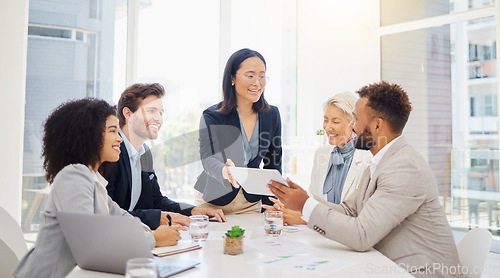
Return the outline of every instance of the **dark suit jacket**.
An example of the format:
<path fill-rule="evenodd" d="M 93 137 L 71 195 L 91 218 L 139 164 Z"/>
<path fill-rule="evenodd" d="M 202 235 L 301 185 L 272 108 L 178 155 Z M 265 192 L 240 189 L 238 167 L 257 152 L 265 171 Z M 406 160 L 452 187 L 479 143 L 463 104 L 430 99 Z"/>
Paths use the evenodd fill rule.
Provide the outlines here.
<path fill-rule="evenodd" d="M 222 179 L 222 169 L 227 159 L 231 159 L 236 166 L 243 167 L 258 168 L 262 162 L 265 169 L 276 169 L 281 172 L 281 160 L 282 156 L 281 135 L 281 121 L 279 111 L 277 107 L 271 106 L 270 111 L 259 113 L 259 149 L 257 157 L 248 162 L 246 166 L 244 162 L 243 144 L 242 142 L 240 122 L 236 109 L 227 115 L 222 114 L 216 111 L 220 107 L 221 103 L 208 107 L 204 112 L 200 121 L 200 133 L 199 137 L 200 149 L 200 154 L 204 170 L 200 175 L 195 185 L 195 189 L 203 193 L 203 200 L 214 205 L 223 206 L 229 204 L 236 196 L 240 189 L 234 187 L 226 180 Z M 268 196 L 251 194 L 247 193 L 244 189 L 241 189 L 247 201 L 254 202 L 261 200 L 265 204 L 273 204 L 269 201 Z"/>
<path fill-rule="evenodd" d="M 142 222 L 149 226 L 152 229 L 156 229 L 160 223 L 161 211 L 167 211 L 179 213 L 186 215 L 191 215 L 191 210 L 194 206 L 184 203 L 178 203 L 162 195 L 158 182 L 157 177 L 153 169 L 153 164 L 152 153 L 148 147 L 144 144 L 145 152 L 141 157 L 141 166 L 142 170 L 141 174 L 142 184 L 141 194 L 134 210 L 128 212 L 133 215 L 140 218 Z M 130 159 L 125 145 L 121 144 L 120 149 L 121 151 L 119 160 L 113 164 L 111 168 L 105 177 L 108 182 L 107 189 L 109 195 L 122 209 L 129 210 L 131 199 L 131 187 L 132 181 Z"/>

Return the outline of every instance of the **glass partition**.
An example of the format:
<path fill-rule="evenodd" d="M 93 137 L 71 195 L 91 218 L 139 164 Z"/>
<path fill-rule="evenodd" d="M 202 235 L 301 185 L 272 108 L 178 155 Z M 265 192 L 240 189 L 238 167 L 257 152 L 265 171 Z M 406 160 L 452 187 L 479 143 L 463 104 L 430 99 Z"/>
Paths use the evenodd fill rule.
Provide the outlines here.
<path fill-rule="evenodd" d="M 158 82 L 164 85 L 167 93 L 164 99 L 165 116 L 159 139 L 150 143 L 153 151 L 155 168 L 163 194 L 177 201 L 193 202 L 195 191 L 193 187 L 198 176 L 203 170 L 199 157 L 198 132 L 199 121 L 203 111 L 210 106 L 222 101 L 222 74 L 227 60 L 232 53 L 242 48 L 250 48 L 258 51 L 266 58 L 267 74 L 270 78 L 265 91 L 266 98 L 270 104 L 278 106 L 280 110 L 283 128 L 283 135 L 295 135 L 296 65 L 295 37 L 296 33 L 296 19 L 295 4 L 291 4 L 287 1 L 256 1 L 249 5 L 247 1 L 198 1 L 152 1 L 139 11 L 138 74 L 138 82 Z M 292 171 L 293 157 L 283 157 L 284 171 Z"/>
<path fill-rule="evenodd" d="M 115 37 L 126 38 L 126 35 L 117 36 L 117 26 L 126 24 L 127 0 L 94 1 L 82 0 L 30 0 L 29 9 L 25 121 L 23 161 L 23 177 L 22 226 L 24 232 L 37 232 L 39 212 L 44 206 L 49 190 L 48 186 L 44 178 L 41 155 L 43 131 L 43 123 L 51 111 L 67 100 L 86 97 L 96 97 L 112 102 L 114 86 L 118 86 L 123 88 L 124 84 L 115 84 L 115 76 L 125 74 L 125 67 L 114 67 L 115 61 L 125 59 L 125 52 L 115 50 L 125 48 L 125 40 L 115 39 Z M 121 32 L 127 32 L 123 27 Z"/>
<path fill-rule="evenodd" d="M 380 3 L 381 25 L 382 26 L 401 23 L 409 21 L 418 20 L 436 16 L 438 16 L 467 11 L 481 8 L 494 7 L 496 1 L 492 0 L 408 0 L 404 1 L 396 0 L 381 0 Z"/>
<path fill-rule="evenodd" d="M 495 18 L 483 18 L 477 20 L 389 35 L 381 38 L 381 53 L 382 79 L 401 84 L 407 91 L 413 104 L 413 110 L 404 133 L 412 144 L 426 157 L 436 177 L 440 194 L 451 225 L 457 228 L 486 227 L 492 230 L 499 231 L 499 206 L 500 198 L 498 176 L 498 145 L 498 97 L 497 84 Z"/>

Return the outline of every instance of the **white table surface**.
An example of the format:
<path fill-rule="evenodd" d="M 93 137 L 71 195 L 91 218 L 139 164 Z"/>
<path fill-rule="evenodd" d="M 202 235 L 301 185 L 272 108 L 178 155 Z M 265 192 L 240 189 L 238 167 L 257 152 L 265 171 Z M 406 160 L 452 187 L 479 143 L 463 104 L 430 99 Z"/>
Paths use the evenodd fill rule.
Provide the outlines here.
<path fill-rule="evenodd" d="M 243 254 L 234 256 L 224 255 L 222 238 L 209 236 L 208 240 L 202 243 L 202 249 L 166 257 L 173 258 L 199 261 L 200 263 L 197 267 L 175 275 L 175 277 L 263 277 L 327 277 L 333 276 L 338 277 L 413 277 L 400 268 L 393 262 L 375 250 L 364 252 L 356 252 L 339 243 L 325 238 L 315 231 L 308 229 L 306 230 L 292 233 L 282 232 L 281 238 L 304 243 L 320 250 L 299 256 L 312 256 L 322 258 L 353 262 L 353 265 L 328 275 L 313 275 L 291 269 L 285 269 L 269 265 L 248 263 L 252 261 L 266 259 L 265 255 L 245 244 Z M 244 240 L 258 239 L 266 237 L 263 226 L 263 214 L 247 214 L 243 215 L 227 215 L 227 223 L 209 222 L 209 229 L 213 235 L 222 233 L 234 225 L 238 225 L 247 231 L 252 231 Z M 119 275 L 84 270 L 77 267 L 72 271 L 68 277 L 124 277 Z"/>

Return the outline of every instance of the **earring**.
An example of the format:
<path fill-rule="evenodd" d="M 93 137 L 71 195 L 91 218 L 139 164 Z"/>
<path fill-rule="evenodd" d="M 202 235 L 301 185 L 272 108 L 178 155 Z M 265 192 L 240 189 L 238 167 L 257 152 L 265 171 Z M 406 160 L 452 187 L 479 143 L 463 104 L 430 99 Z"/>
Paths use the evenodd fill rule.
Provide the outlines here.
<path fill-rule="evenodd" d="M 232 86 L 234 86 L 234 83 L 232 83 Z"/>

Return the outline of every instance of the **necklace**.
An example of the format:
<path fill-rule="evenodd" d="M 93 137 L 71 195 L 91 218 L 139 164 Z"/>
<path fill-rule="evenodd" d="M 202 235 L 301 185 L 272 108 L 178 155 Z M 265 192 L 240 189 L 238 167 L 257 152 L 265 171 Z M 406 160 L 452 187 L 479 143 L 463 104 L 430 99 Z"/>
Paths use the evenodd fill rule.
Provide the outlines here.
<path fill-rule="evenodd" d="M 254 111 L 252 110 L 248 112 L 243 112 L 238 109 L 237 108 L 238 113 L 242 114 L 247 115 L 254 113 Z"/>

